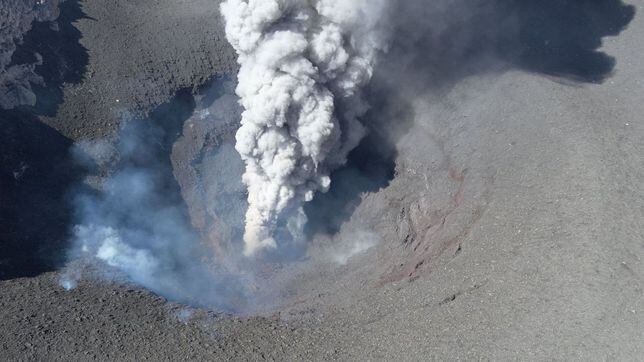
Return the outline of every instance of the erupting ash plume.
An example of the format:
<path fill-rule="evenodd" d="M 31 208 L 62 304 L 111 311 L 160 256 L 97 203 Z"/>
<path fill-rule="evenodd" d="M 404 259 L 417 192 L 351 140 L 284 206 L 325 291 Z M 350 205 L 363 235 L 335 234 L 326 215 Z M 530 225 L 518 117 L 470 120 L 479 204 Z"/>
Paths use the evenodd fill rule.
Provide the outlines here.
<path fill-rule="evenodd" d="M 237 93 L 245 110 L 236 137 L 236 148 L 247 166 L 243 179 L 248 189 L 248 203 L 244 240 L 244 254 L 251 255 L 262 249 L 276 247 L 275 235 L 286 229 L 292 241 L 299 241 L 306 218 L 302 210 L 302 204 L 311 200 L 316 191 L 326 192 L 330 185 L 330 172 L 343 164 L 349 151 L 357 146 L 365 131 L 358 118 L 368 110 L 360 90 L 371 78 L 377 54 L 386 49 L 388 28 L 383 19 L 390 5 L 388 0 L 226 0 L 220 7 L 226 22 L 226 36 L 238 54 L 239 69 Z"/>

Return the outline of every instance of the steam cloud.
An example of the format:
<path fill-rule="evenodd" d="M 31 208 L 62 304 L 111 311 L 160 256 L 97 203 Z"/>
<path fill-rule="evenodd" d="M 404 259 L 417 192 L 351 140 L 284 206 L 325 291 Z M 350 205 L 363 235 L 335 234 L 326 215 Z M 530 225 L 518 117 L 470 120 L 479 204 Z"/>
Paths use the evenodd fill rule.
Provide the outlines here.
<path fill-rule="evenodd" d="M 306 220 L 302 207 L 303 203 L 311 200 L 317 191 L 326 192 L 330 185 L 330 172 L 344 164 L 348 153 L 357 146 L 366 132 L 359 119 L 368 109 L 360 90 L 371 78 L 378 53 L 386 50 L 388 27 L 382 16 L 387 13 L 391 2 L 384 0 L 317 0 L 313 1 L 291 0 L 226 0 L 220 7 L 226 22 L 226 36 L 238 54 L 239 69 L 237 93 L 245 110 L 236 137 L 236 147 L 247 167 L 242 179 L 248 188 L 248 203 L 244 239 L 244 255 L 252 255 L 263 249 L 277 247 L 276 234 L 296 243 L 302 239 L 302 229 Z"/>
<path fill-rule="evenodd" d="M 72 259 L 85 259 L 109 279 L 117 279 L 123 274 L 133 281 L 155 292 L 175 300 L 197 305 L 216 306 L 231 311 L 249 307 L 252 298 L 245 296 L 243 286 L 251 282 L 240 274 L 232 275 L 211 261 L 210 249 L 201 243 L 199 236 L 191 226 L 173 178 L 169 156 L 165 153 L 172 136 L 162 127 L 139 120 L 132 120 L 122 127 L 115 145 L 102 141 L 80 143 L 73 151 L 78 163 L 86 164 L 88 168 L 104 168 L 109 165 L 110 173 L 100 178 L 90 178 L 90 188 L 84 187 L 74 196 L 77 224 L 74 228 L 73 249 L 69 251 Z M 65 290 L 74 288 L 82 273 L 70 267 L 60 281 Z M 103 263 L 111 268 L 102 268 Z M 100 166 L 93 163 L 105 164 Z"/>

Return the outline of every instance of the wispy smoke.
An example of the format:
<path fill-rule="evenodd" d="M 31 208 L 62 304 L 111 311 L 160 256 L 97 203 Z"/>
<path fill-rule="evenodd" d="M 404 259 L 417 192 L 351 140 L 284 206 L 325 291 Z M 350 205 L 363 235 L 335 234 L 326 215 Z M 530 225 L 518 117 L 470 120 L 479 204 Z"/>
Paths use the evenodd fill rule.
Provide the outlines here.
<path fill-rule="evenodd" d="M 347 154 L 358 145 L 365 132 L 359 120 L 368 108 L 360 90 L 371 78 L 378 52 L 386 49 L 388 28 L 382 15 L 387 13 L 390 2 L 385 0 L 323 0 L 309 1 L 287 0 L 228 0 L 220 6 L 226 21 L 226 36 L 238 54 L 239 70 L 237 91 L 244 109 L 241 126 L 236 136 L 236 148 L 247 166 L 243 179 L 248 189 L 248 203 L 244 239 L 246 256 L 265 248 L 275 248 L 278 242 L 297 242 L 306 219 L 301 204 L 311 200 L 317 191 L 326 192 L 330 185 L 330 172 L 345 163 Z"/>
<path fill-rule="evenodd" d="M 62 287 L 66 290 L 68 291 L 73 289 L 77 287 L 77 281 L 81 277 L 70 272 L 66 272 L 61 276 L 59 282 Z"/>
<path fill-rule="evenodd" d="M 343 266 L 353 257 L 366 251 L 374 246 L 378 243 L 380 238 L 377 234 L 365 231 L 359 230 L 350 233 L 342 238 L 344 239 L 334 247 L 330 254 L 332 261 Z"/>
<path fill-rule="evenodd" d="M 118 141 L 114 147 L 106 142 L 82 143 L 76 152 L 81 162 L 106 162 L 112 171 L 107 176 L 95 178 L 97 190 L 86 189 L 76 195 L 77 224 L 74 229 L 74 257 L 98 262 L 111 268 L 101 268 L 108 277 L 116 271 L 123 273 L 131 280 L 169 298 L 198 305 L 215 306 L 230 310 L 241 310 L 249 298 L 245 297 L 240 275 L 232 275 L 211 260 L 212 251 L 201 240 L 190 224 L 186 211 L 173 177 L 169 150 L 172 140 L 161 127 L 142 121 L 130 121 L 120 132 Z M 65 289 L 72 289 L 80 275 L 67 272 L 60 281 Z"/>

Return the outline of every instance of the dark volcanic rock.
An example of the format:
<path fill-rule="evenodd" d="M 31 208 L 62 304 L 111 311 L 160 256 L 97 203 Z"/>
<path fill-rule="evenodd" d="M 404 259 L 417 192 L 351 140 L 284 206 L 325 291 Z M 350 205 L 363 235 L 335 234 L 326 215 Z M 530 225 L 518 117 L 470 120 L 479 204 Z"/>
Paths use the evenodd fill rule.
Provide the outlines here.
<path fill-rule="evenodd" d="M 31 84 L 42 84 L 44 79 L 35 72 L 35 67 L 42 64 L 42 57 L 37 53 L 32 53 L 30 59 L 15 59 L 14 54 L 17 48 L 22 45 L 24 34 L 31 30 L 33 22 L 44 22 L 53 21 L 58 17 L 60 0 L 14 0 L 0 3 L 0 108 L 11 109 L 20 105 L 35 105 L 36 97 L 31 88 Z"/>

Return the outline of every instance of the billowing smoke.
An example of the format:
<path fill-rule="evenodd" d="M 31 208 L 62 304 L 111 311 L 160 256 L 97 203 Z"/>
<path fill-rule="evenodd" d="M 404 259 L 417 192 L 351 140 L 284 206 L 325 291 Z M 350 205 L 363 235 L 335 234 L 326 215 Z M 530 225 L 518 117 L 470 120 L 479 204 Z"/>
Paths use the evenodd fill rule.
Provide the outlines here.
<path fill-rule="evenodd" d="M 269 308 L 294 295 L 281 292 L 292 284 L 296 273 L 328 262 L 349 267 L 359 254 L 383 244 L 390 232 L 398 232 L 394 219 L 381 219 L 361 208 L 362 213 L 353 214 L 364 192 L 376 192 L 406 168 L 406 156 L 418 155 L 411 160 L 428 169 L 435 159 L 426 155 L 443 152 L 423 144 L 425 130 L 411 143 L 402 138 L 442 93 L 466 77 L 513 68 L 578 77 L 593 81 L 606 76 L 610 58 L 594 51 L 596 46 L 573 38 L 588 31 L 571 32 L 570 38 L 550 36 L 547 31 L 560 22 L 570 24 L 566 15 L 560 18 L 562 2 L 546 1 L 539 5 L 549 22 L 543 23 L 528 3 L 511 0 L 474 1 L 458 0 L 417 1 L 371 0 L 226 0 L 222 5 L 228 39 L 237 52 L 240 65 L 236 90 L 244 109 L 239 126 L 239 107 L 229 85 L 212 88 L 226 93 L 214 101 L 216 91 L 198 96 L 207 106 L 182 110 L 174 104 L 158 108 L 157 114 L 183 113 L 166 120 L 153 118 L 148 122 L 132 121 L 122 128 L 117 142 L 85 144 L 80 147 L 104 168 L 89 178 L 95 188 L 76 193 L 75 248 L 71 256 L 91 259 L 109 272 L 120 271 L 135 282 L 174 300 L 244 312 Z M 268 258 L 249 261 L 240 255 L 242 232 L 246 256 L 276 248 L 280 261 L 300 260 L 299 247 L 289 248 L 305 238 L 304 227 L 308 220 L 303 207 L 318 192 L 316 199 L 305 207 L 311 219 L 307 232 L 323 242 L 308 250 L 306 262 L 286 266 Z M 600 66 L 596 69 L 570 67 L 569 55 L 576 59 L 581 53 Z M 74 288 L 81 275 L 77 270 L 67 270 L 60 282 L 67 289 Z M 370 199 L 378 210 L 389 199 Z M 580 7 L 569 1 L 564 7 Z M 238 126 L 235 149 L 233 135 Z M 334 187 L 329 190 L 333 171 Z M 574 49 L 565 54 L 558 49 Z M 245 226 L 240 224 L 245 211 Z"/>
<path fill-rule="evenodd" d="M 303 203 L 311 200 L 317 191 L 326 192 L 330 185 L 330 172 L 344 164 L 348 153 L 356 147 L 366 132 L 358 119 L 369 109 L 360 91 L 371 79 L 378 53 L 386 50 L 388 27 L 383 18 L 391 3 L 386 0 L 314 0 L 227 0 L 220 6 L 226 21 L 226 36 L 238 54 L 239 69 L 237 93 L 245 110 L 236 137 L 236 148 L 247 165 L 243 180 L 248 188 L 248 203 L 244 239 L 246 256 L 265 248 L 275 248 L 278 242 L 299 242 L 302 237 L 302 228 L 306 220 L 302 207 Z"/>

